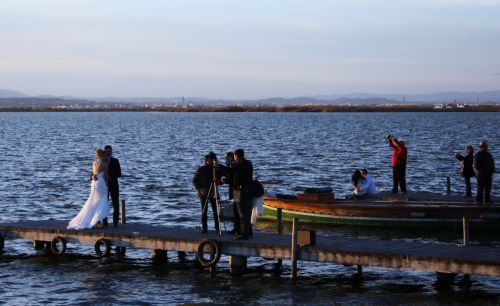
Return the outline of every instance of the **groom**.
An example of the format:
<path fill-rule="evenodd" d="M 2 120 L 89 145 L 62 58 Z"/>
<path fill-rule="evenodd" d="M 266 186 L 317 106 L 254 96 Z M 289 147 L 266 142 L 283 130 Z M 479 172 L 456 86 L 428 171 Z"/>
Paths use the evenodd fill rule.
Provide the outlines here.
<path fill-rule="evenodd" d="M 112 157 L 112 148 L 109 144 L 104 147 L 106 153 L 108 157 L 108 169 L 109 179 L 108 186 L 109 194 L 111 197 L 113 209 L 113 224 L 115 228 L 118 224 L 119 214 L 119 189 L 118 178 L 121 177 L 121 169 L 119 161 L 117 158 Z M 108 225 L 108 221 L 106 217 L 103 221 L 103 225 L 106 226 Z"/>

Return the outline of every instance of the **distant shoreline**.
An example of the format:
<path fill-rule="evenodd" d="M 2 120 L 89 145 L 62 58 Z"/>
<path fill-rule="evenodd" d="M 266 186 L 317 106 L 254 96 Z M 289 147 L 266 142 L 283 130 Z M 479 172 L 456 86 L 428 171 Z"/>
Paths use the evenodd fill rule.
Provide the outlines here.
<path fill-rule="evenodd" d="M 86 107 L 48 106 L 0 106 L 0 112 L 225 112 L 229 113 L 234 112 L 331 112 L 500 112 L 500 104 L 483 104 L 459 106 L 452 104 L 446 104 L 438 105 L 434 104 L 414 105 L 236 105 L 214 106 L 194 105 L 196 106 L 172 106 L 168 105 L 162 106 L 149 106 L 127 105 L 123 104 L 115 107 L 105 106 L 107 107 L 98 106 Z"/>

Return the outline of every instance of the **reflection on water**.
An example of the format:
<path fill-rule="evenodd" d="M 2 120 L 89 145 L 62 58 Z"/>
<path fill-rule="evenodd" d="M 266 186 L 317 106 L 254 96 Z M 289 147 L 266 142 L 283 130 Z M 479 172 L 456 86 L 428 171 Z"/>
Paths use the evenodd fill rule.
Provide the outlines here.
<path fill-rule="evenodd" d="M 78 212 L 85 200 L 90 188 L 89 176 L 94 149 L 110 143 L 122 165 L 124 176 L 120 181 L 122 198 L 126 200 L 128 221 L 195 228 L 199 221 L 199 205 L 190 179 L 206 152 L 213 151 L 222 159 L 226 151 L 242 147 L 255 166 L 255 175 L 270 190 L 282 193 L 293 193 L 306 187 L 331 186 L 339 198 L 350 193 L 349 177 L 353 169 L 364 167 L 375 177 L 380 191 L 389 190 L 391 186 L 390 149 L 384 138 L 389 133 L 405 138 L 409 151 L 407 177 L 409 191 L 445 193 L 445 176 L 451 176 L 453 193 L 463 193 L 463 182 L 457 174 L 460 165 L 451 152 L 463 150 L 467 144 L 477 145 L 481 139 L 489 140 L 491 153 L 498 160 L 500 156 L 499 129 L 500 115 L 493 113 L 334 113 L 317 114 L 298 113 L 0 113 L 0 208 L 0 222 L 27 219 L 69 219 Z M 215 276 L 189 268 L 175 267 L 168 269 L 151 266 L 148 252 L 133 249 L 125 262 L 103 261 L 75 254 L 93 254 L 86 246 L 75 246 L 71 249 L 74 256 L 66 259 L 24 255 L 34 253 L 29 242 L 8 241 L 6 253 L 16 256 L 0 258 L 0 298 L 13 304 L 40 303 L 62 304 L 83 303 L 127 304 L 200 303 L 234 304 L 243 301 L 250 304 L 330 304 L 334 301 L 342 303 L 381 304 L 408 303 L 494 303 L 500 301 L 498 280 L 484 277 L 473 278 L 473 287 L 466 289 L 454 288 L 453 294 L 439 293 L 433 286 L 434 274 L 366 268 L 364 282 L 354 278 L 355 268 L 332 265 L 301 264 L 300 281 L 296 287 L 290 286 L 286 268 L 281 276 L 274 273 L 274 264 L 260 259 L 250 259 L 251 273 L 240 278 L 228 276 L 224 262 Z M 420 232 L 416 234 L 346 227 L 321 229 L 324 234 L 425 241 L 431 243 L 458 243 L 460 238 L 453 234 Z M 498 237 L 473 237 L 474 243 L 498 247 Z M 500 178 L 495 176 L 493 195 L 499 196 Z M 259 224 L 260 230 L 274 230 L 272 224 Z"/>

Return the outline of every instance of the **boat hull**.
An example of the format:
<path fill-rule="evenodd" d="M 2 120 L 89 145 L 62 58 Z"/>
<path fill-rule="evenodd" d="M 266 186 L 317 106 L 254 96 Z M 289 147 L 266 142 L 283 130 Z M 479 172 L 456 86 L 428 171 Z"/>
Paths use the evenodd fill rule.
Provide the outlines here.
<path fill-rule="evenodd" d="M 471 231 L 481 231 L 500 232 L 500 207 L 480 207 L 472 204 L 464 205 L 449 205 L 444 203 L 420 204 L 416 205 L 412 204 L 378 203 L 348 203 L 334 204 L 308 203 L 294 200 L 264 199 L 264 206 L 263 219 L 276 219 L 277 209 L 281 207 L 283 220 L 299 219 L 301 223 L 309 223 L 321 225 L 341 225 L 417 229 L 447 229 L 457 231 L 461 231 L 463 227 L 463 217 L 467 217 Z"/>

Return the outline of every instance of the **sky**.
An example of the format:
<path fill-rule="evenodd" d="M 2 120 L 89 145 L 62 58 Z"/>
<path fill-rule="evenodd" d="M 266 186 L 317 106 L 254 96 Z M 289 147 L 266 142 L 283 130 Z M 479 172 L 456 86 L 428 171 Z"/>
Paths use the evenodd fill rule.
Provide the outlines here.
<path fill-rule="evenodd" d="M 217 99 L 249 99 L 344 94 L 359 92 L 401 94 L 428 93 L 446 91 L 484 91 L 500 89 L 500 0 L 296 0 L 209 0 L 135 0 L 88 0 L 0 0 L 0 88 L 15 90 L 31 95 L 49 94 L 88 97 L 198 97 Z"/>

